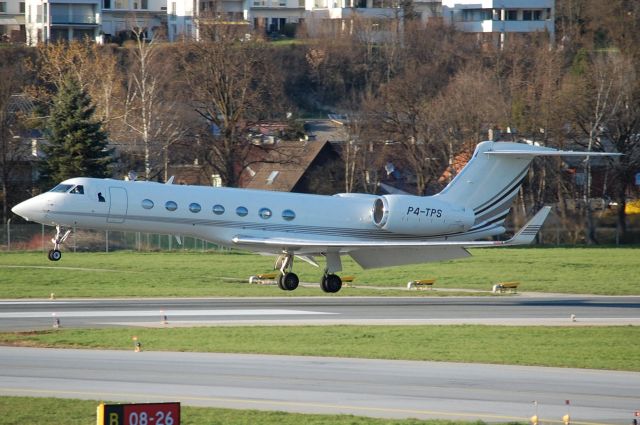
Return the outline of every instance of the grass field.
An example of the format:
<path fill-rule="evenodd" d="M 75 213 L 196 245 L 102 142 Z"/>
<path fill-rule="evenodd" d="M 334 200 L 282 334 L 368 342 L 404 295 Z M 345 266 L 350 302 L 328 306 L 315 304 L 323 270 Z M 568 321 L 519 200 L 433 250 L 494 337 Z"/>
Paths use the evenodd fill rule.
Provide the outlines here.
<path fill-rule="evenodd" d="M 0 255 L 0 298 L 43 298 L 54 292 L 57 297 L 210 296 L 295 296 L 326 295 L 316 288 L 300 288 L 293 292 L 284 292 L 273 286 L 247 285 L 248 277 L 253 274 L 272 271 L 274 257 L 242 253 L 194 252 L 148 253 L 130 252 L 100 253 L 79 253 L 65 252 L 62 261 L 55 263 L 48 261 L 45 254 L 38 252 L 5 252 Z M 346 256 L 343 261 L 344 270 L 341 275 L 356 275 L 355 285 L 365 285 L 404 288 L 410 279 L 437 278 L 436 287 L 488 290 L 499 281 L 521 281 L 521 291 L 623 295 L 640 295 L 640 279 L 638 275 L 639 248 L 511 248 L 507 249 L 472 249 L 473 257 L 461 260 L 369 270 L 363 270 Z M 317 282 L 322 271 L 298 260 L 294 268 L 303 282 Z M 406 295 L 408 292 L 370 290 L 346 288 L 335 296 L 356 295 Z M 420 295 L 431 295 L 436 292 L 420 291 Z"/>
<path fill-rule="evenodd" d="M 422 360 L 547 366 L 640 371 L 640 358 L 630 342 L 640 340 L 640 327 L 523 327 L 463 325 L 457 326 L 366 326 L 223 327 L 148 329 L 124 329 L 116 328 L 87 330 L 75 329 L 28 333 L 0 333 L 0 344 L 53 347 L 82 348 L 133 349 L 132 336 L 137 336 L 145 351 L 176 351 L 278 354 L 413 360 Z"/>
<path fill-rule="evenodd" d="M 456 422 L 440 420 L 421 421 L 417 420 L 390 420 L 369 418 L 347 415 L 322 415 L 300 414 L 281 412 L 269 412 L 253 410 L 239 410 L 215 408 L 205 408 L 181 406 L 181 425 L 252 425 L 256 424 L 267 425 L 318 425 L 322 424 L 351 425 L 479 425 L 483 422 Z M 0 425 L 90 425 L 96 423 L 96 410 L 99 401 L 45 398 L 19 397 L 0 397 Z"/>

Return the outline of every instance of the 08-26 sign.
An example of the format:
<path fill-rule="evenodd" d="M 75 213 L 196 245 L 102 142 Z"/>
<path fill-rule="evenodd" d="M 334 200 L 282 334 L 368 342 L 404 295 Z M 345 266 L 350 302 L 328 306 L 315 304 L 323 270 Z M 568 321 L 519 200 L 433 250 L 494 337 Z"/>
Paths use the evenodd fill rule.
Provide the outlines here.
<path fill-rule="evenodd" d="M 180 403 L 175 402 L 169 403 L 151 403 L 129 404 L 101 404 L 98 406 L 97 419 L 97 425 L 180 425 Z"/>

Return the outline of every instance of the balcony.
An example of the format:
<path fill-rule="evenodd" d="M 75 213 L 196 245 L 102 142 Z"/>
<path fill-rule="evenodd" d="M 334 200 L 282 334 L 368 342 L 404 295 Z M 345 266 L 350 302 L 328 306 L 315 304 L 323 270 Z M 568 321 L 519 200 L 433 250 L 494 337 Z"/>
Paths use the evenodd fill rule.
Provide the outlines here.
<path fill-rule="evenodd" d="M 489 33 L 493 32 L 500 33 L 516 33 L 521 32 L 521 33 L 553 31 L 553 23 L 551 20 L 529 21 L 508 21 L 486 20 L 478 21 L 456 22 L 456 27 L 464 32 Z"/>
<path fill-rule="evenodd" d="M 72 15 L 70 16 L 66 14 L 64 15 L 57 15 L 51 14 L 51 25 L 97 25 L 97 20 L 95 15 Z"/>

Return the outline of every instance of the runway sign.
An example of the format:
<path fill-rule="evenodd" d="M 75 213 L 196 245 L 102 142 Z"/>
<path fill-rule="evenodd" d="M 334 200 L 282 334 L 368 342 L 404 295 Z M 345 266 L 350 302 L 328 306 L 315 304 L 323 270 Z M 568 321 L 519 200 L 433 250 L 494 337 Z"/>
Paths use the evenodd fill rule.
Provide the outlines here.
<path fill-rule="evenodd" d="M 168 403 L 151 403 L 129 404 L 99 404 L 97 411 L 97 425 L 180 425 L 180 402 L 170 402 Z"/>

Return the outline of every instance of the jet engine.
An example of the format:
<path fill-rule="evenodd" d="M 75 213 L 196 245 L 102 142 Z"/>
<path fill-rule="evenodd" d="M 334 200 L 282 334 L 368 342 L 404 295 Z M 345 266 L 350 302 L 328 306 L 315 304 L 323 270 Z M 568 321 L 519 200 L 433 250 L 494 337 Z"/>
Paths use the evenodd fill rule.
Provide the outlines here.
<path fill-rule="evenodd" d="M 423 197 L 407 195 L 383 195 L 374 200 L 372 211 L 372 221 L 379 228 L 394 233 L 422 236 L 430 236 L 464 232 L 470 229 L 476 219 L 472 210 L 452 205 L 432 197 Z"/>

